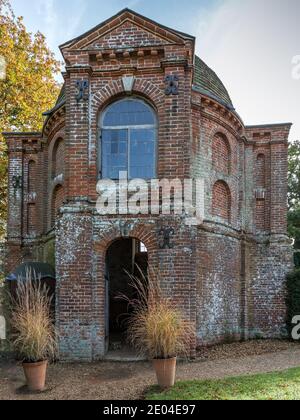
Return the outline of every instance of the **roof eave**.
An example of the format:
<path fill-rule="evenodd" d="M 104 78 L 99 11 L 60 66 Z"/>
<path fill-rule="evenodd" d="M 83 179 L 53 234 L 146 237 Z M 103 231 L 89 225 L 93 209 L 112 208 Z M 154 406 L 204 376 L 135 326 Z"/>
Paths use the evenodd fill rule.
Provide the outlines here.
<path fill-rule="evenodd" d="M 6 138 L 21 137 L 29 136 L 32 137 L 40 137 L 42 134 L 42 132 L 4 132 L 0 133 Z"/>
<path fill-rule="evenodd" d="M 45 116 L 49 116 L 53 114 L 55 112 L 60 108 L 65 105 L 66 101 L 64 100 L 55 105 L 55 107 L 50 110 L 43 113 L 42 115 Z"/>
<path fill-rule="evenodd" d="M 287 127 L 291 128 L 293 125 L 293 123 L 289 122 L 285 123 L 276 123 L 266 124 L 250 125 L 246 125 L 245 128 L 248 129 L 257 129 L 272 128 L 276 128 Z"/>
<path fill-rule="evenodd" d="M 193 85 L 192 88 L 193 90 L 205 95 L 216 101 L 231 111 L 235 111 L 233 104 L 229 104 L 220 98 L 208 91 L 196 85 Z"/>

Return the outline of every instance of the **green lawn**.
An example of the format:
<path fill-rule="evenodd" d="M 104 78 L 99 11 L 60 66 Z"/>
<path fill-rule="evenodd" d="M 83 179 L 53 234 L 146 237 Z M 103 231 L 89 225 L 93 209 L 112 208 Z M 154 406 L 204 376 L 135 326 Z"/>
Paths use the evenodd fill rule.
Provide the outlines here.
<path fill-rule="evenodd" d="M 282 372 L 224 379 L 225 380 L 214 380 L 200 381 L 178 382 L 173 389 L 161 393 L 157 388 L 152 388 L 146 396 L 146 400 L 227 400 L 300 400 L 300 367 Z"/>

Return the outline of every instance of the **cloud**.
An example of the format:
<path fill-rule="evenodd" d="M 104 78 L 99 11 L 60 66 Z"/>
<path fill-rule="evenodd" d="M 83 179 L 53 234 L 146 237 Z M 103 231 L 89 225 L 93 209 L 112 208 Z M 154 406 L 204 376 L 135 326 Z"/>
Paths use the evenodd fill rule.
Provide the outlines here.
<path fill-rule="evenodd" d="M 73 0 L 72 5 L 68 4 L 64 4 L 56 0 L 35 0 L 36 8 L 37 13 L 41 21 L 41 30 L 46 36 L 48 43 L 52 49 L 57 50 L 58 45 L 67 40 L 74 37 L 82 21 L 83 16 L 86 10 L 86 1 L 82 0 Z M 67 7 L 67 9 L 63 8 Z"/>
<path fill-rule="evenodd" d="M 65 41 L 74 37 L 79 34 L 77 32 L 80 27 L 83 17 L 86 11 L 86 6 L 87 2 L 84 0 L 75 0 L 77 1 L 73 1 L 73 7 L 76 12 L 75 17 L 73 14 L 69 15 L 66 19 L 66 23 L 63 32 L 66 39 L 62 41 L 66 42 Z"/>
<path fill-rule="evenodd" d="M 57 22 L 58 16 L 55 9 L 54 4 L 54 0 L 43 0 L 45 13 L 45 21 L 48 26 L 55 24 Z"/>
<path fill-rule="evenodd" d="M 54 0 L 37 0 L 37 4 L 36 6 L 38 15 L 39 15 L 43 22 L 46 26 L 48 34 L 48 38 L 49 37 L 51 33 L 52 38 L 55 34 L 55 32 L 56 24 L 58 20 L 58 15 L 55 7 Z"/>
<path fill-rule="evenodd" d="M 127 7 L 131 9 L 132 9 L 140 3 L 141 3 L 141 0 L 132 0 L 128 3 Z"/>

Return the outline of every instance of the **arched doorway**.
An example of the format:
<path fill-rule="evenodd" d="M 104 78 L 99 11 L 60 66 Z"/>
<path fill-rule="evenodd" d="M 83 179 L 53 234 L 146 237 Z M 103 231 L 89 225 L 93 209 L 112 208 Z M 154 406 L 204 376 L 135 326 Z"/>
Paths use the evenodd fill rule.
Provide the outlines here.
<path fill-rule="evenodd" d="M 130 280 L 128 273 L 140 276 L 139 268 L 146 276 L 148 269 L 148 252 L 146 246 L 139 240 L 131 238 L 126 239 L 120 239 L 113 242 L 108 249 L 106 255 L 106 272 L 105 276 L 106 284 L 106 347 L 107 351 L 118 351 L 126 346 L 126 321 L 130 315 L 128 312 L 128 303 L 124 300 L 119 298 L 121 294 L 132 298 L 134 297 L 134 291 L 130 284 Z"/>

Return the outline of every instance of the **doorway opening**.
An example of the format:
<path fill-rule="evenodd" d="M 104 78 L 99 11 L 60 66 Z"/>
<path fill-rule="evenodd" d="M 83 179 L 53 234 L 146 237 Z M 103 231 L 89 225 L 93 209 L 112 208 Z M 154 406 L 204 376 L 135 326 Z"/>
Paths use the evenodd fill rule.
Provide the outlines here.
<path fill-rule="evenodd" d="M 120 295 L 124 295 L 130 298 L 135 298 L 134 290 L 130 285 L 130 280 L 128 273 L 132 274 L 136 276 L 140 276 L 139 268 L 147 277 L 148 265 L 148 251 L 145 245 L 138 240 L 129 238 L 117 240 L 109 247 L 106 257 L 106 348 L 107 352 L 117 352 L 127 347 L 126 336 L 127 321 L 130 314 L 130 308 L 128 308 L 128 303 L 124 300 L 120 299 Z"/>

